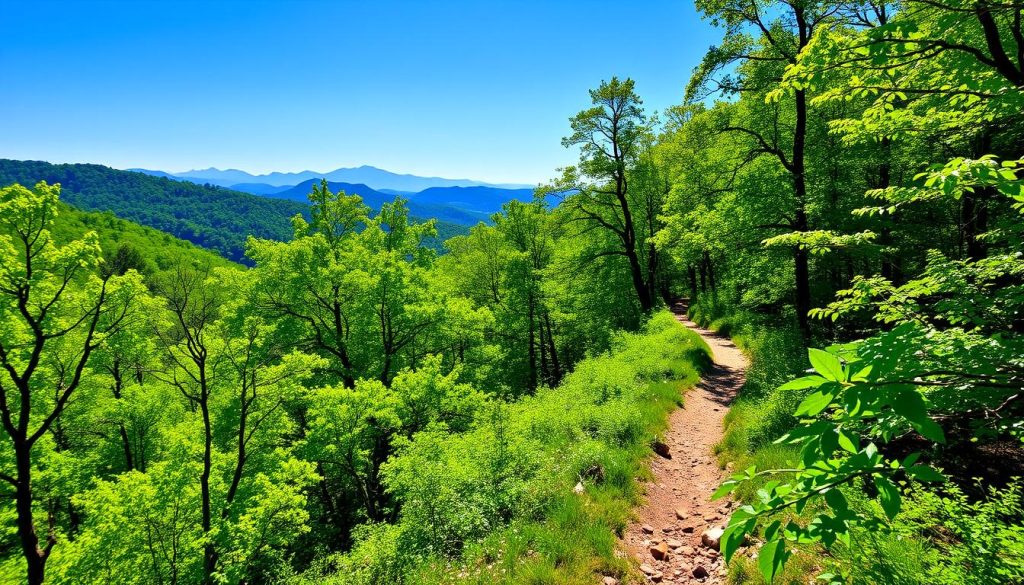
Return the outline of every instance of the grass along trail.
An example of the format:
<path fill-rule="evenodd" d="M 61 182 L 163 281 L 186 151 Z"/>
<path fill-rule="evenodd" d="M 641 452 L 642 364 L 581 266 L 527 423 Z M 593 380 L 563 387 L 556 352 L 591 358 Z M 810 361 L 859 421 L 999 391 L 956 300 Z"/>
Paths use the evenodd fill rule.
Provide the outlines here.
<path fill-rule="evenodd" d="M 701 542 L 706 530 L 723 527 L 733 503 L 723 500 L 711 502 L 710 497 L 723 479 L 725 472 L 719 468 L 712 450 L 723 434 L 723 420 L 730 404 L 743 384 L 747 361 L 742 352 L 726 337 L 699 327 L 687 318 L 685 305 L 677 304 L 673 309 L 677 320 L 701 335 L 712 350 L 714 363 L 698 385 L 686 393 L 684 407 L 671 413 L 664 441 L 668 447 L 670 458 L 656 455 L 651 460 L 652 481 L 645 484 L 646 503 L 637 510 L 638 521 L 629 527 L 624 536 L 624 545 L 638 560 L 648 582 L 675 583 L 720 583 L 724 581 L 724 562 L 717 550 L 717 543 Z"/>

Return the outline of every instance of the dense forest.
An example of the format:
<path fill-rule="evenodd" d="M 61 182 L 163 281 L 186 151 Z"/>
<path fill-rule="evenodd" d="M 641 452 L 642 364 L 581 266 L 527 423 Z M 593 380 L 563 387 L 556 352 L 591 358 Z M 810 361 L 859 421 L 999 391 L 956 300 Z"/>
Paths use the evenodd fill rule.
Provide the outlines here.
<path fill-rule="evenodd" d="M 308 207 L 302 202 L 253 195 L 213 185 L 202 185 L 92 164 L 54 164 L 38 161 L 23 161 L 0 159 L 0 185 L 20 184 L 33 185 L 40 181 L 62 185 L 61 200 L 83 210 L 113 213 L 119 217 L 157 229 L 216 252 L 235 262 L 246 263 L 245 244 L 247 236 L 284 240 L 291 236 L 291 219 L 295 214 L 308 212 Z M 445 208 L 443 216 L 437 223 L 437 235 L 428 240 L 431 246 L 441 251 L 444 239 L 467 232 L 464 227 L 447 221 L 459 211 Z M 433 212 L 433 207 L 420 211 Z"/>
<path fill-rule="evenodd" d="M 685 101 L 659 117 L 646 110 L 633 80 L 614 77 L 600 83 L 569 120 L 563 144 L 580 155 L 528 203 L 510 202 L 491 219 L 435 248 L 437 222 L 414 220 L 401 197 L 373 211 L 357 196 L 314 184 L 307 206 L 289 207 L 290 229 L 265 230 L 257 207 L 238 207 L 231 192 L 153 178 L 90 188 L 136 206 L 95 205 L 195 242 L 170 207 L 171 189 L 201 189 L 211 206 L 195 210 L 226 243 L 208 245 L 244 266 L 115 217 L 69 209 L 81 187 L 6 176 L 0 194 L 0 468 L 1 489 L 0 581 L 31 583 L 604 583 L 649 581 L 617 544 L 642 496 L 639 482 L 669 415 L 710 365 L 709 348 L 664 309 L 685 296 L 693 319 L 731 337 L 749 354 L 751 365 L 715 453 L 731 475 L 714 495 L 736 500 L 719 545 L 733 583 L 1024 583 L 1024 343 L 1024 230 L 1024 3 L 981 0 L 909 0 L 899 4 L 698 0 L 697 8 L 724 33 L 685 85 Z M 132 210 L 175 218 L 173 225 L 134 215 Z M 245 234 L 244 257 L 231 251 L 239 234 Z"/>

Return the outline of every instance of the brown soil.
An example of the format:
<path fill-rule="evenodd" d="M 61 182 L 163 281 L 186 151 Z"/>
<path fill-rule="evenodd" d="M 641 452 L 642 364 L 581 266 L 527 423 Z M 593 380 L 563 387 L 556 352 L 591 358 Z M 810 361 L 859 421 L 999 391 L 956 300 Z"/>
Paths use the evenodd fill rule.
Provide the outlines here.
<path fill-rule="evenodd" d="M 671 459 L 655 455 L 650 462 L 653 480 L 645 485 L 646 503 L 637 510 L 637 521 L 627 529 L 623 539 L 624 547 L 637 558 L 647 574 L 647 582 L 676 583 L 723 583 L 725 571 L 723 560 L 717 551 L 702 544 L 702 535 L 706 529 L 725 526 L 732 503 L 724 500 L 711 502 L 710 497 L 722 481 L 725 473 L 719 466 L 711 449 L 723 436 L 723 420 L 730 404 L 743 382 L 747 361 L 744 355 L 728 338 L 701 328 L 687 318 L 683 304 L 672 308 L 680 322 L 700 334 L 713 351 L 714 365 L 704 376 L 700 384 L 686 393 L 684 406 L 671 414 L 664 442 L 669 447 Z"/>

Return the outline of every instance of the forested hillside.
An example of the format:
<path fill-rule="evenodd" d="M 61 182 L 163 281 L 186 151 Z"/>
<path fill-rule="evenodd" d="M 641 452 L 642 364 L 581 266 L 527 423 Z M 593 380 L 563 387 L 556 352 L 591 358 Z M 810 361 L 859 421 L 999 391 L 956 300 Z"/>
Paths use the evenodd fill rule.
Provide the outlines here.
<path fill-rule="evenodd" d="M 249 235 L 282 240 L 290 236 L 290 218 L 308 209 L 303 203 L 263 198 L 218 187 L 199 185 L 89 164 L 55 165 L 43 162 L 0 159 L 0 185 L 20 184 L 33 185 L 39 181 L 61 184 L 63 201 L 83 210 L 112 212 L 119 217 L 157 229 L 215 251 L 235 262 L 244 259 L 244 239 Z"/>
<path fill-rule="evenodd" d="M 704 344 L 665 315 L 648 321 L 617 255 L 597 253 L 595 245 L 616 251 L 616 241 L 595 239 L 573 221 L 574 211 L 513 202 L 489 224 L 449 241 L 450 253 L 439 257 L 425 242 L 436 234 L 433 222 L 414 222 L 400 202 L 374 213 L 357 198 L 315 186 L 309 220 L 297 219 L 289 241 L 251 237 L 246 248 L 251 270 L 194 254 L 155 260 L 158 270 L 119 248 L 110 256 L 111 241 L 141 231 L 113 218 L 72 212 L 58 204 L 59 188 L 43 184 L 5 187 L 0 195 L 2 258 L 0 360 L 5 367 L 0 415 L 8 439 L 1 478 L 12 487 L 2 569 L 5 581 L 44 582 L 260 582 L 342 580 L 418 582 L 432 574 L 441 579 L 449 559 L 472 558 L 469 540 L 490 537 L 498 543 L 528 525 L 540 549 L 585 521 L 589 544 L 572 548 L 573 563 L 538 558 L 530 572 L 588 579 L 596 559 L 621 572 L 630 570 L 606 548 L 636 495 L 634 481 L 651 438 L 706 361 Z M 579 503 L 576 483 L 590 485 L 607 503 L 599 508 L 574 511 L 555 527 L 543 520 Z"/>
<path fill-rule="evenodd" d="M 130 268 L 140 272 L 143 276 L 150 277 L 171 269 L 183 260 L 220 267 L 238 266 L 214 252 L 203 249 L 187 241 L 179 239 L 167 233 L 118 218 L 109 212 L 105 213 L 82 211 L 67 205 L 60 205 L 52 229 L 53 238 L 60 243 L 67 243 L 80 238 L 90 232 L 96 232 L 102 256 L 107 260 L 120 263 L 115 271 L 123 271 Z"/>
<path fill-rule="evenodd" d="M 1024 582 L 1024 175 L 1024 5 L 983 0 L 909 0 L 899 4 L 698 0 L 697 9 L 722 32 L 690 79 L 677 80 L 684 100 L 665 113 L 648 111 L 632 78 L 608 77 L 583 96 L 562 132 L 574 159 L 529 202 L 510 201 L 492 219 L 450 238 L 434 220 L 420 221 L 402 198 L 374 206 L 325 182 L 310 184 L 309 206 L 95 166 L 0 161 L 0 490 L 0 581 L 13 583 L 254 584 L 686 583 L 995 584 Z M 717 423 L 667 426 L 701 376 L 707 409 L 726 419 L 723 436 Z M 659 487 L 666 525 L 637 527 L 645 480 L 677 480 Z M 722 338 L 709 345 L 665 310 L 681 301 L 697 322 L 735 340 L 748 359 Z M 746 374 L 712 363 L 713 348 L 729 345 Z M 698 431 L 701 450 L 721 436 L 712 454 L 674 448 Z M 165 234 L 112 216 L 69 209 L 65 202 L 162 228 Z M 221 252 L 226 259 L 173 238 L 173 234 Z"/>
<path fill-rule="evenodd" d="M 0 159 L 0 187 L 12 184 L 33 185 L 39 181 L 61 184 L 63 201 L 83 210 L 112 212 L 119 217 L 160 230 L 214 251 L 235 262 L 245 262 L 245 241 L 248 236 L 281 240 L 291 237 L 291 218 L 298 214 L 309 214 L 305 196 L 310 188 L 304 188 L 301 200 L 290 201 L 253 195 L 211 185 L 202 185 L 90 164 L 52 164 L 44 162 Z M 443 239 L 465 233 L 466 229 L 441 217 L 437 227 L 440 237 L 431 240 L 431 245 L 440 250 Z M 433 209 L 419 210 L 430 214 Z"/>
<path fill-rule="evenodd" d="M 729 1 L 696 3 L 706 17 L 726 27 L 720 42 L 708 52 L 687 86 L 686 102 L 673 110 L 653 149 L 670 185 L 656 242 L 685 270 L 695 317 L 737 338 L 754 362 L 739 402 L 733 407 L 718 457 L 739 470 L 722 488 L 748 505 L 732 515 L 721 549 L 731 562 L 730 580 L 806 583 L 811 574 L 835 583 L 1007 583 L 1024 581 L 1021 424 L 1024 420 L 1022 216 L 1024 201 L 1024 44 L 1021 3 L 907 1 L 899 4 Z"/>

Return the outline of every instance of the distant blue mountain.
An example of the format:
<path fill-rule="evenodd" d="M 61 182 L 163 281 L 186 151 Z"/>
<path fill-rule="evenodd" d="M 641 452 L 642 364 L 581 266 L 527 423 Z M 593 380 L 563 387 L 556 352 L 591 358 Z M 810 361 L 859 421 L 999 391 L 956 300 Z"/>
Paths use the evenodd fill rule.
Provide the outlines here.
<path fill-rule="evenodd" d="M 227 187 L 232 184 L 257 183 L 266 181 L 253 180 L 253 176 L 247 172 L 235 169 L 220 170 L 213 167 L 201 170 L 194 170 L 177 173 L 171 173 L 176 176 L 193 182 L 208 183 Z"/>
<path fill-rule="evenodd" d="M 402 196 L 409 200 L 410 215 L 424 219 L 433 218 L 443 222 L 448 222 L 471 227 L 482 221 L 489 221 L 489 213 L 479 211 L 475 209 L 448 205 L 440 201 L 430 201 L 420 202 L 415 194 L 410 197 Z M 328 188 L 334 192 L 342 191 L 350 195 L 359 195 L 368 206 L 378 211 L 384 203 L 390 202 L 400 195 L 378 191 L 364 184 L 357 184 L 338 182 L 328 182 Z M 319 183 L 320 179 L 311 179 L 283 191 L 277 192 L 267 196 L 275 198 L 306 202 L 314 184 Z"/>
<path fill-rule="evenodd" d="M 415 194 L 415 191 L 404 191 L 392 189 L 382 188 L 380 189 L 376 189 L 380 192 L 392 195 L 407 197 Z"/>
<path fill-rule="evenodd" d="M 155 170 L 151 170 L 139 168 L 130 168 L 124 170 L 129 171 L 136 172 L 152 176 L 166 178 L 174 180 L 183 180 L 178 177 L 169 173 L 163 171 Z"/>
<path fill-rule="evenodd" d="M 282 186 L 274 186 L 263 183 L 240 183 L 229 186 L 231 189 L 257 195 L 273 195 L 292 188 L 293 187 L 288 185 Z"/>
<path fill-rule="evenodd" d="M 506 189 L 484 186 L 474 186 L 470 187 L 435 187 L 426 189 L 410 196 L 411 200 L 421 204 L 432 204 L 450 206 L 470 211 L 490 214 L 498 212 L 506 202 L 513 200 L 528 202 L 532 200 L 534 192 L 532 188 L 512 189 Z"/>
<path fill-rule="evenodd" d="M 324 178 L 332 182 L 368 185 L 375 189 L 388 189 L 406 193 L 413 193 L 434 187 L 459 187 L 482 186 L 501 188 L 523 188 L 529 185 L 515 184 L 493 184 L 466 179 L 450 179 L 438 177 L 427 177 L 396 173 L 365 165 L 354 168 L 341 168 L 325 173 L 310 171 L 291 173 L 275 172 L 263 175 L 255 175 L 236 169 L 222 169 L 211 168 L 174 173 L 141 169 L 128 169 L 156 176 L 181 179 L 200 184 L 209 184 L 227 187 L 238 185 L 261 184 L 277 187 L 297 185 L 308 180 Z"/>
<path fill-rule="evenodd" d="M 177 173 L 143 169 L 129 169 L 144 174 L 180 181 L 220 186 L 255 195 L 284 199 L 305 203 L 314 183 L 326 178 L 332 191 L 343 190 L 347 193 L 359 194 L 370 207 L 375 209 L 399 196 L 410 200 L 410 211 L 415 217 L 436 219 L 464 225 L 474 225 L 481 221 L 489 221 L 490 215 L 499 211 L 506 202 L 513 200 L 530 201 L 533 196 L 533 187 L 491 185 L 467 180 L 401 175 L 373 167 L 364 166 L 352 169 L 339 169 L 322 175 L 308 170 L 298 173 L 273 173 L 257 176 L 235 169 L 220 170 L 214 168 Z M 362 177 L 366 180 L 336 180 L 340 176 Z M 382 183 L 390 186 L 377 188 L 373 185 Z M 294 183 L 280 183 L 283 181 L 297 181 Z"/>
<path fill-rule="evenodd" d="M 375 190 L 364 184 L 355 184 L 343 182 L 334 182 L 328 181 L 328 187 L 332 192 L 343 191 L 348 195 L 356 194 L 360 195 L 365 203 L 374 209 L 378 209 L 383 203 L 393 201 L 395 196 Z M 319 184 L 321 179 L 317 178 L 304 181 L 296 185 L 277 192 L 272 195 L 276 198 L 287 199 L 295 201 L 308 202 L 308 196 L 314 185 Z"/>

